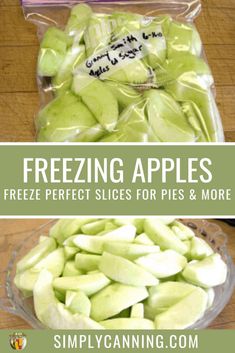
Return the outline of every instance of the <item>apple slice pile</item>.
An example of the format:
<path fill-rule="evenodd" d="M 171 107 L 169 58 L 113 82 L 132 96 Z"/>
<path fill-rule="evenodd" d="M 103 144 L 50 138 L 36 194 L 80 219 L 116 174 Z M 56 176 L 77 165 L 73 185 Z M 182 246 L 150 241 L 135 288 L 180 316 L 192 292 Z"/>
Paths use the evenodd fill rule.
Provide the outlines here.
<path fill-rule="evenodd" d="M 210 69 L 202 57 L 202 45 L 199 34 L 193 25 L 177 22 L 167 15 L 148 17 L 128 12 L 115 12 L 111 14 L 93 13 L 91 8 L 85 4 L 80 4 L 73 7 L 65 28 L 49 27 L 45 33 L 41 43 L 38 61 L 38 75 L 43 82 L 51 82 L 46 91 L 53 91 L 53 98 L 39 113 L 37 120 L 38 141 L 43 142 L 210 142 L 221 140 L 221 131 L 219 115 L 211 89 L 214 82 Z"/>
<path fill-rule="evenodd" d="M 81 218 L 70 220 L 60 220 L 51 228 L 49 236 L 41 236 L 37 245 L 23 258 L 17 263 L 15 284 L 25 296 L 33 296 L 35 312 L 38 319 L 47 327 L 57 329 L 183 329 L 189 327 L 202 317 L 213 304 L 214 298 L 214 287 L 225 283 L 227 274 L 227 266 L 218 253 L 214 253 L 211 247 L 202 239 L 196 237 L 191 229 L 180 222 L 170 217 L 156 217 L 147 219 L 126 218 L 122 219 L 93 219 Z"/>

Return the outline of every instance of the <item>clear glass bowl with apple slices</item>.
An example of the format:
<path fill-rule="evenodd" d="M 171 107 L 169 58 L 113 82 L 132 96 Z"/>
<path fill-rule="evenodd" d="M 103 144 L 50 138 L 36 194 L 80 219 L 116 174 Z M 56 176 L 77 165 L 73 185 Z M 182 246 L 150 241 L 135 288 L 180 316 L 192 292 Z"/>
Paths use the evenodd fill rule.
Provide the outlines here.
<path fill-rule="evenodd" d="M 36 318 L 32 297 L 25 297 L 17 288 L 14 283 L 14 279 L 16 272 L 16 264 L 24 256 L 38 243 L 40 236 L 48 234 L 50 229 L 55 222 L 54 221 L 50 221 L 45 224 L 29 235 L 12 250 L 10 259 L 7 268 L 1 272 L 0 297 L 0 309 L 18 316 L 22 318 L 29 323 L 29 325 L 36 329 L 41 329 L 46 327 Z M 181 219 L 180 221 L 192 229 L 196 236 L 205 240 L 215 252 L 219 253 L 226 264 L 228 269 L 226 281 L 222 285 L 215 287 L 214 286 L 215 296 L 213 304 L 205 313 L 203 317 L 187 329 L 202 329 L 208 327 L 224 308 L 229 301 L 234 290 L 235 284 L 235 266 L 231 257 L 228 252 L 227 245 L 227 237 L 225 233 L 223 233 L 219 226 L 211 221 L 191 219 Z M 6 246 L 11 246 L 10 244 L 4 243 L 5 244 L 0 251 L 5 252 L 6 250 Z"/>

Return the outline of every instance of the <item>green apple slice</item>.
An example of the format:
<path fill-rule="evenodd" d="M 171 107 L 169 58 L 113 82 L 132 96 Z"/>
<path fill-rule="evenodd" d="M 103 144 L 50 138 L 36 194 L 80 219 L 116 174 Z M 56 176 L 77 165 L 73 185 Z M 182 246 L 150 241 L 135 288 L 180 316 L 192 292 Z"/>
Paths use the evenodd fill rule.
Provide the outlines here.
<path fill-rule="evenodd" d="M 113 280 L 124 284 L 136 286 L 152 286 L 157 284 L 158 280 L 154 276 L 144 269 L 128 260 L 121 257 L 104 252 L 102 255 L 101 260 L 99 267 L 100 271 L 102 271 L 105 275 Z"/>
<path fill-rule="evenodd" d="M 77 234 L 70 236 L 66 239 L 64 241 L 62 245 L 65 247 L 73 247 L 75 246 L 74 241 L 74 240 L 77 236 Z M 81 251 L 80 250 L 77 246 L 76 249 L 77 247 L 77 251 Z M 77 231 L 76 233 L 78 233 Z"/>
<path fill-rule="evenodd" d="M 176 21 L 172 21 L 169 28 L 168 35 L 168 57 L 173 57 L 178 54 L 184 54 L 188 52 L 200 57 L 202 49 L 202 45 L 200 37 L 195 27 L 191 24 L 181 23 Z"/>
<path fill-rule="evenodd" d="M 179 237 L 179 239 L 183 241 L 191 239 L 196 236 L 195 235 L 194 232 L 188 227 L 186 226 L 182 223 L 178 221 L 175 221 L 171 224 L 171 228 L 175 234 Z"/>
<path fill-rule="evenodd" d="M 142 233 L 136 237 L 134 241 L 135 243 L 145 245 L 150 246 L 154 245 L 154 242 L 148 237 L 146 233 Z"/>
<path fill-rule="evenodd" d="M 71 329 L 78 330 L 96 330 L 105 329 L 101 325 L 89 318 L 82 314 L 72 314 L 69 310 L 65 309 L 65 307 L 61 302 L 56 304 L 48 304 L 47 310 L 42 314 L 42 320 L 44 324 L 48 327 L 52 329 L 56 329 L 71 330 Z"/>
<path fill-rule="evenodd" d="M 77 268 L 75 264 L 75 261 L 67 261 L 65 265 L 63 273 L 63 277 L 79 276 L 85 273 L 82 272 L 84 271 L 82 271 L 78 269 Z"/>
<path fill-rule="evenodd" d="M 104 14 L 95 15 L 93 14 L 89 21 L 89 22 L 84 34 L 84 39 L 86 47 L 86 51 L 87 57 L 89 57 L 95 53 L 99 52 L 103 49 L 107 47 L 110 41 L 111 37 L 111 24 L 109 16 Z"/>
<path fill-rule="evenodd" d="M 108 232 L 102 236 L 102 239 L 105 239 L 105 241 L 118 241 L 130 243 L 134 241 L 137 230 L 136 226 L 132 224 L 127 224 L 120 227 L 109 232 Z"/>
<path fill-rule="evenodd" d="M 198 107 L 194 102 L 182 102 L 181 106 L 184 113 L 187 117 L 188 120 L 190 124 L 194 130 L 197 137 L 197 142 L 207 142 L 211 139 L 210 138 L 204 119 L 201 112 Z"/>
<path fill-rule="evenodd" d="M 198 75 L 205 75 L 212 76 L 211 71 L 208 65 L 205 61 L 205 60 L 194 55 L 190 54 L 185 54 L 182 56 L 176 56 L 173 58 L 168 59 L 164 64 L 162 68 L 166 70 L 166 79 L 168 80 L 177 79 L 182 75 L 183 75 L 187 72 L 193 72 L 197 74 Z M 211 78 L 212 82 L 213 84 L 213 78 Z"/>
<path fill-rule="evenodd" d="M 193 261 L 187 264 L 182 274 L 185 279 L 190 282 L 196 285 L 206 288 L 217 286 L 222 284 L 226 281 L 227 273 L 227 266 L 218 253 L 209 256 L 200 261 Z"/>
<path fill-rule="evenodd" d="M 97 122 L 92 114 L 85 105 L 79 99 L 79 98 L 70 92 L 66 92 L 65 94 L 59 96 L 48 104 L 46 107 L 41 110 L 38 116 L 37 123 L 37 127 L 40 132 L 43 133 L 45 139 L 49 142 L 64 142 L 68 141 L 73 140 L 84 130 L 95 125 Z"/>
<path fill-rule="evenodd" d="M 99 322 L 105 329 L 116 330 L 151 330 L 155 329 L 154 323 L 151 321 L 147 319 L 139 318 L 118 318 L 109 320 Z"/>
<path fill-rule="evenodd" d="M 84 234 L 93 235 L 95 235 L 101 232 L 105 229 L 105 225 L 107 222 L 107 220 L 105 219 L 101 220 L 99 220 L 94 222 L 88 223 L 82 226 L 81 229 Z"/>
<path fill-rule="evenodd" d="M 71 140 L 71 142 L 92 142 L 96 142 L 104 136 L 106 132 L 104 128 L 99 124 L 97 124 L 93 126 L 82 131 L 74 140 L 74 141 Z"/>
<path fill-rule="evenodd" d="M 94 220 L 93 219 L 89 219 L 80 217 L 81 218 L 71 219 L 62 219 L 55 223 L 55 224 L 50 230 L 50 236 L 53 237 L 61 244 L 67 239 L 72 236 L 80 232 L 82 226 L 87 223 L 89 223 Z M 71 246 L 75 246 L 74 245 L 73 241 L 69 242 L 66 242 L 65 245 Z"/>
<path fill-rule="evenodd" d="M 152 20 L 141 24 L 141 30 L 143 38 L 145 38 L 145 41 L 143 40 L 144 47 L 147 54 L 146 58 L 150 66 L 155 69 L 157 66 L 162 64 L 166 60 L 167 50 L 166 39 L 165 35 L 168 31 L 167 27 L 169 27 L 170 19 L 168 16 L 163 16 L 161 17 L 153 18 Z M 162 35 L 156 35 L 160 33 Z"/>
<path fill-rule="evenodd" d="M 131 309 L 131 315 L 130 313 L 131 318 L 136 318 L 143 319 L 144 317 L 144 305 L 142 303 L 138 303 L 138 304 L 133 305 Z"/>
<path fill-rule="evenodd" d="M 97 236 L 91 236 L 80 234 L 82 235 L 77 235 L 74 240 L 74 244 L 84 251 L 89 252 L 93 254 L 102 254 L 104 241 L 103 237 Z"/>
<path fill-rule="evenodd" d="M 26 291 L 28 292 L 28 296 L 31 292 L 31 296 L 35 284 L 40 274 L 40 272 L 38 271 L 33 271 L 30 269 L 27 270 L 19 273 L 15 275 L 14 282 L 15 286 L 20 290 L 24 292 Z"/>
<path fill-rule="evenodd" d="M 91 7 L 86 4 L 78 4 L 72 8 L 71 13 L 66 26 L 65 31 L 65 32 L 68 36 L 71 44 L 73 43 L 73 41 L 80 43 L 82 41 L 84 34 L 86 28 L 92 15 L 92 12 Z"/>
<path fill-rule="evenodd" d="M 139 258 L 135 260 L 135 263 L 142 267 L 151 273 L 158 278 L 164 278 L 169 277 L 178 273 L 183 270 L 187 263 L 187 259 L 183 256 L 173 250 L 168 250 L 161 252 L 147 255 Z"/>
<path fill-rule="evenodd" d="M 62 277 L 54 279 L 53 283 L 53 287 L 57 290 L 62 291 L 75 291 L 79 290 L 84 292 L 86 295 L 90 296 L 99 291 L 105 287 L 110 283 L 110 280 L 102 273 L 96 273 L 94 274 L 85 275 L 66 277 Z"/>
<path fill-rule="evenodd" d="M 137 259 L 138 257 L 153 253 L 159 252 L 160 250 L 159 246 L 153 245 L 146 245 L 130 243 L 120 242 L 108 242 L 104 244 L 104 251 L 110 253 L 114 255 L 117 255 L 125 258 L 131 260 Z"/>
<path fill-rule="evenodd" d="M 53 79 L 52 83 L 54 88 L 56 92 L 56 94 L 63 94 L 68 90 L 70 89 L 72 84 L 73 78 L 73 73 L 76 67 L 77 66 L 81 64 L 86 58 L 85 51 L 85 46 L 83 45 L 74 45 L 73 47 L 69 48 L 67 52 L 63 62 L 59 68 L 59 69 L 56 75 Z"/>
<path fill-rule="evenodd" d="M 212 93 L 208 87 L 208 84 L 203 77 L 198 76 L 195 72 L 187 72 L 182 75 L 176 80 L 169 81 L 165 86 L 165 90 L 172 95 L 173 98 L 179 102 L 188 102 L 190 101 L 194 103 L 194 108 L 196 112 L 199 122 L 203 129 L 202 131 L 206 137 L 208 142 L 212 142 L 217 140 L 218 136 L 216 118 L 218 111 L 216 107 L 214 97 Z"/>
<path fill-rule="evenodd" d="M 114 223 L 112 220 L 108 220 L 106 224 L 105 225 L 105 229 L 106 233 L 116 229 L 119 227 L 115 224 Z"/>
<path fill-rule="evenodd" d="M 114 283 L 105 288 L 91 298 L 91 318 L 99 322 L 99 321 L 107 319 L 114 316 L 118 314 L 125 309 L 130 307 L 139 302 L 140 302 L 148 297 L 148 293 L 145 287 L 137 287 L 125 285 L 117 283 Z"/>
<path fill-rule="evenodd" d="M 177 282 L 168 281 L 168 282 L 161 283 L 158 285 L 149 289 L 149 296 L 146 302 L 146 304 L 148 315 L 151 319 L 154 319 L 156 315 L 168 309 L 172 306 L 177 303 L 194 290 L 196 287 L 190 284 Z"/>
<path fill-rule="evenodd" d="M 65 246 L 64 249 L 64 253 L 66 261 L 71 260 L 79 251 L 80 250 L 76 247 Z"/>
<path fill-rule="evenodd" d="M 140 93 L 132 87 L 115 81 L 106 80 L 105 82 L 104 80 L 105 85 L 109 88 L 115 97 L 117 98 L 119 106 L 121 111 L 128 107 L 130 105 L 139 103 L 142 99 L 142 94 Z"/>
<path fill-rule="evenodd" d="M 176 236 L 172 230 L 160 221 L 156 219 L 147 219 L 144 224 L 144 228 L 146 233 L 150 238 L 157 245 L 159 245 L 162 250 L 172 249 L 181 254 L 185 254 L 186 253 L 188 249 L 186 245 Z"/>
<path fill-rule="evenodd" d="M 16 267 L 17 273 L 22 272 L 37 264 L 37 263 L 51 252 L 56 249 L 56 243 L 54 239 L 52 238 L 47 237 L 47 239 L 37 245 L 32 249 L 18 262 Z"/>
<path fill-rule="evenodd" d="M 146 91 L 145 96 L 148 101 L 147 107 L 149 123 L 153 129 L 154 133 L 159 137 L 161 141 L 166 142 L 195 142 L 195 135 L 193 130 L 187 121 L 186 117 L 182 111 L 181 107 L 169 94 L 162 90 L 156 90 L 152 90 Z"/>
<path fill-rule="evenodd" d="M 145 115 L 146 101 L 142 100 L 137 104 L 128 106 L 122 113 L 119 118 L 119 120 L 116 128 L 121 140 L 127 142 L 148 142 L 150 130 L 150 128 Z"/>
<path fill-rule="evenodd" d="M 103 126 L 106 130 L 111 131 L 115 128 L 118 118 L 119 113 L 118 108 L 118 102 L 116 98 L 108 88 L 103 82 L 97 79 L 92 79 L 87 75 L 80 72 L 77 74 L 75 74 L 73 82 L 73 88 L 74 92 L 80 96 L 85 104 L 94 115 L 99 123 Z"/>
<path fill-rule="evenodd" d="M 105 136 L 105 137 L 99 141 L 101 142 L 153 142 L 159 141 L 159 140 L 148 123 L 147 119 L 145 115 L 146 101 L 142 99 L 139 103 L 130 105 L 124 110 L 122 112 L 119 118 L 116 128 L 116 132 Z"/>
<path fill-rule="evenodd" d="M 207 244 L 207 242 L 200 238 L 196 237 L 195 237 L 191 239 L 191 244 L 190 248 L 189 257 L 193 260 L 201 260 L 206 257 L 212 255 L 214 252 L 211 247 Z"/>
<path fill-rule="evenodd" d="M 37 263 L 32 269 L 37 271 L 41 271 L 42 269 L 46 269 L 51 272 L 54 276 L 55 277 L 59 277 L 62 273 L 64 268 L 65 262 L 64 250 L 63 248 L 59 248 L 53 251 Z"/>
<path fill-rule="evenodd" d="M 96 254 L 102 254 L 103 250 L 103 246 L 105 242 L 121 241 L 126 242 L 131 242 L 134 240 L 136 232 L 136 228 L 132 225 L 128 225 L 121 227 L 108 232 L 105 231 L 104 235 L 93 236 L 83 235 L 84 234 L 78 235 L 73 239 L 74 245 L 78 246 L 81 249 L 88 252 Z"/>
<path fill-rule="evenodd" d="M 53 281 L 53 276 L 50 272 L 46 270 L 42 270 L 35 284 L 33 292 L 34 296 L 34 307 L 36 315 L 39 320 L 45 324 L 46 324 L 43 319 L 43 313 L 47 311 L 48 305 L 58 304 L 58 301 L 55 296 L 52 285 Z"/>
<path fill-rule="evenodd" d="M 77 269 L 87 272 L 91 271 L 98 270 L 101 257 L 102 256 L 97 255 L 85 254 L 77 254 L 75 260 L 75 262 Z"/>
<path fill-rule="evenodd" d="M 155 325 L 156 329 L 184 329 L 192 325 L 201 318 L 206 310 L 208 297 L 204 290 L 200 288 L 195 288 L 194 290 L 181 300 L 177 303 L 164 312 L 156 316 L 155 321 Z"/>
<path fill-rule="evenodd" d="M 61 55 L 61 54 L 56 52 L 52 49 L 46 48 L 48 49 L 41 48 L 39 53 L 38 60 L 38 75 L 40 76 L 51 77 L 55 76 L 58 72 L 60 67 L 63 62 L 65 55 Z"/>
<path fill-rule="evenodd" d="M 88 317 L 90 316 L 91 304 L 90 300 L 89 299 L 85 293 L 81 291 L 67 291 L 66 294 L 65 307 L 71 311 L 74 314 L 78 313 L 83 314 Z"/>
<path fill-rule="evenodd" d="M 113 41 L 116 41 L 134 33 L 137 33 L 140 29 L 140 25 L 143 19 L 143 16 L 141 15 L 129 12 L 114 12 L 112 15 L 112 20 L 114 21 L 115 27 L 114 25 L 113 36 Z"/>
<path fill-rule="evenodd" d="M 127 217 L 125 218 L 118 218 L 114 219 L 114 221 L 115 225 L 119 226 L 132 225 L 136 227 L 136 230 L 137 234 L 140 234 L 143 230 L 144 219 L 133 218 L 131 217 Z"/>
<path fill-rule="evenodd" d="M 66 52 L 67 48 L 68 40 L 64 32 L 59 29 L 55 27 L 50 27 L 45 33 L 41 43 L 40 48 L 38 62 L 38 72 L 39 76 L 43 76 L 52 77 L 56 75 L 64 59 Z"/>
<path fill-rule="evenodd" d="M 105 75 L 108 79 L 115 81 L 117 81 L 124 84 L 133 84 L 138 85 L 147 83 L 153 74 L 151 70 L 147 67 L 146 66 L 143 61 L 136 59 L 135 61 L 127 64 L 121 68 L 111 72 Z"/>

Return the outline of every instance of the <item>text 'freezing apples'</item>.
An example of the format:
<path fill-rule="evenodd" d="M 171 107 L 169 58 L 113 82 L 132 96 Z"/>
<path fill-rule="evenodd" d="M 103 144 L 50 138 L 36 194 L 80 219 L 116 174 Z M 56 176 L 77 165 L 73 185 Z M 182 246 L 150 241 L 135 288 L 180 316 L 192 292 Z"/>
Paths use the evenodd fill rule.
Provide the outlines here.
<path fill-rule="evenodd" d="M 104 219 L 81 218 L 66 220 L 60 220 L 51 228 L 49 237 L 41 236 L 38 244 L 18 262 L 14 283 L 25 297 L 33 296 L 36 316 L 46 327 L 60 329 L 183 329 L 189 327 L 202 317 L 213 305 L 215 293 L 213 287 L 223 284 L 227 276 L 227 266 L 219 254 L 215 253 L 203 239 L 196 237 L 192 229 L 171 217 L 156 217 L 147 219 L 124 218 Z"/>
<path fill-rule="evenodd" d="M 129 12 L 96 13 L 86 4 L 78 4 L 71 9 L 70 15 L 64 28 L 51 27 L 47 29 L 41 42 L 38 63 L 38 74 L 43 83 L 45 92 L 51 92 L 51 100 L 39 113 L 37 120 L 37 140 L 42 142 L 214 142 L 223 140 L 219 115 L 212 92 L 214 82 L 210 69 L 202 56 L 202 44 L 198 33 L 193 24 L 178 22 L 167 14 L 151 17 Z"/>

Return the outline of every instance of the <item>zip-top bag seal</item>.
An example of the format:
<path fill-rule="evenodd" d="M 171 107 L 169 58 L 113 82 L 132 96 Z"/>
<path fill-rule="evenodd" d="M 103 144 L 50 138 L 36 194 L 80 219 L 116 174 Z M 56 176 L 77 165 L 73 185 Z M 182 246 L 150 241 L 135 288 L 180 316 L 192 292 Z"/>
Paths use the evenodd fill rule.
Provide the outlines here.
<path fill-rule="evenodd" d="M 37 75 L 41 99 L 41 108 L 36 118 L 37 142 L 224 142 L 224 137 L 220 116 L 215 101 L 214 79 L 205 57 L 200 36 L 193 22 L 201 9 L 200 0 L 184 0 L 112 1 L 40 0 L 23 0 L 22 5 L 26 19 L 37 25 L 40 47 L 38 56 Z"/>

